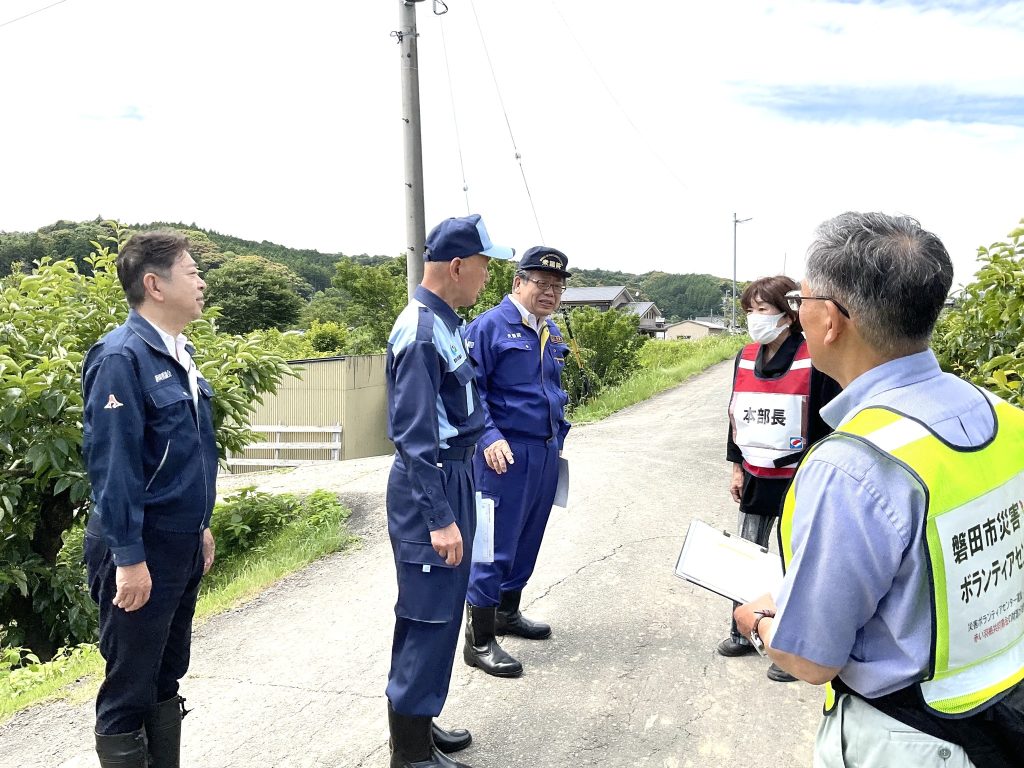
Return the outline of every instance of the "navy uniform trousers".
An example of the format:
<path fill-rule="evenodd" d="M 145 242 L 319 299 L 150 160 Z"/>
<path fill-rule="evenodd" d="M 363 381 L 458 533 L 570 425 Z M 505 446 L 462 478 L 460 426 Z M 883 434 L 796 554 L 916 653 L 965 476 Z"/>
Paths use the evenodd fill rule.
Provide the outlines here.
<path fill-rule="evenodd" d="M 476 528 L 476 512 L 471 459 L 472 449 L 468 449 L 461 458 L 445 458 L 442 462 L 445 495 L 451 507 L 464 544 L 463 558 L 459 566 L 451 567 L 433 550 L 427 527 L 412 502 L 406 468 L 400 456 L 396 456 L 389 478 L 387 492 L 388 527 L 397 571 L 398 595 L 391 665 L 386 693 L 394 711 L 405 716 L 437 717 L 443 708 L 448 692 L 455 651 L 460 631 L 472 556 L 472 544 Z M 450 449 L 443 454 L 458 455 L 458 450 Z"/>
<path fill-rule="evenodd" d="M 556 490 L 558 474 L 558 440 L 551 439 L 541 443 L 531 443 L 514 440 L 508 440 L 515 462 L 500 476 L 487 466 L 481 452 L 475 457 L 474 465 L 477 488 L 483 496 L 495 499 L 494 563 L 473 563 L 467 598 L 472 605 L 480 607 L 499 606 L 501 593 L 523 590 L 534 570 Z"/>
<path fill-rule="evenodd" d="M 143 528 L 143 539 L 152 585 L 149 601 L 140 609 L 129 613 L 114 605 L 116 569 L 109 548 L 102 538 L 87 530 L 84 551 L 91 596 L 99 605 L 99 649 L 106 662 L 106 675 L 98 693 L 96 705 L 96 732 L 105 735 L 128 733 L 142 728 L 145 715 L 159 702 L 167 701 L 178 693 L 178 682 L 188 669 L 193 616 L 203 571 L 202 534 L 198 532 L 178 533 Z"/>

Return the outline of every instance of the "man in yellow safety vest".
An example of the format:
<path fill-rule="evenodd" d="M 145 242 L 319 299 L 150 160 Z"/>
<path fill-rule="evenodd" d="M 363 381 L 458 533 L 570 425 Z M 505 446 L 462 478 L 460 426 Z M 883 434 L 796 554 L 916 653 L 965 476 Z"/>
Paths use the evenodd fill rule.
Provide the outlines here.
<path fill-rule="evenodd" d="M 836 432 L 812 448 L 802 461 L 785 502 L 780 535 L 787 575 L 777 593 L 736 608 L 737 625 L 780 667 L 810 684 L 827 684 L 826 707 L 815 745 L 815 766 L 1016 766 L 1024 740 L 1024 553 L 1024 412 L 941 370 L 927 344 L 952 282 L 952 265 L 943 243 L 911 218 L 849 212 L 822 224 L 811 246 L 802 288 L 786 297 L 799 312 L 814 366 L 838 381 L 845 391 L 820 412 Z"/>

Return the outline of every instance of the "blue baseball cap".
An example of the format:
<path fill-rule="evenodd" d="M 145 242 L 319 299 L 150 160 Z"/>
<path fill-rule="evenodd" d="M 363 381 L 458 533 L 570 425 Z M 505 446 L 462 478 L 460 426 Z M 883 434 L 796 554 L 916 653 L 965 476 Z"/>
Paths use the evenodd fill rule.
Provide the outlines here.
<path fill-rule="evenodd" d="M 424 257 L 424 261 L 450 261 L 456 258 L 466 258 L 478 254 L 493 258 L 507 260 L 513 258 L 516 251 L 512 248 L 494 245 L 490 239 L 481 216 L 476 213 L 467 216 L 447 219 L 436 226 L 427 236 Z"/>

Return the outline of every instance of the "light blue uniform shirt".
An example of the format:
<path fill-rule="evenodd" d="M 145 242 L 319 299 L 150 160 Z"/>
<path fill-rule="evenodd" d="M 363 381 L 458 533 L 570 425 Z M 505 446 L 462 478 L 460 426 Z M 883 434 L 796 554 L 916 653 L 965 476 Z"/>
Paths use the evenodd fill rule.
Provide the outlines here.
<path fill-rule="evenodd" d="M 776 600 L 778 609 L 771 646 L 824 666 L 841 667 L 839 675 L 847 685 L 866 697 L 878 697 L 920 681 L 928 666 L 931 641 L 931 615 L 927 557 L 922 539 L 926 509 L 921 485 L 899 464 L 857 441 L 837 435 L 820 444 L 800 467 L 795 486 L 796 504 L 793 522 L 793 558 Z M 867 406 L 887 406 L 923 422 L 945 440 L 961 447 L 977 446 L 992 437 L 994 425 L 989 401 L 973 385 L 941 371 L 931 350 L 882 364 L 856 378 L 839 396 L 821 410 L 822 418 L 836 429 Z"/>

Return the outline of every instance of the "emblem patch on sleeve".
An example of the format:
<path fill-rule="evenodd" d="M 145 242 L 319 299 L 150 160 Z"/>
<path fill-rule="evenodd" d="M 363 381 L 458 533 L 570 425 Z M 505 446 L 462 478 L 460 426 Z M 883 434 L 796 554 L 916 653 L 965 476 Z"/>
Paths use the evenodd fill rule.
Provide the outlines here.
<path fill-rule="evenodd" d="M 114 409 L 118 408 L 123 407 L 124 404 L 117 400 L 116 396 L 112 392 L 108 396 L 108 400 L 103 409 Z"/>

